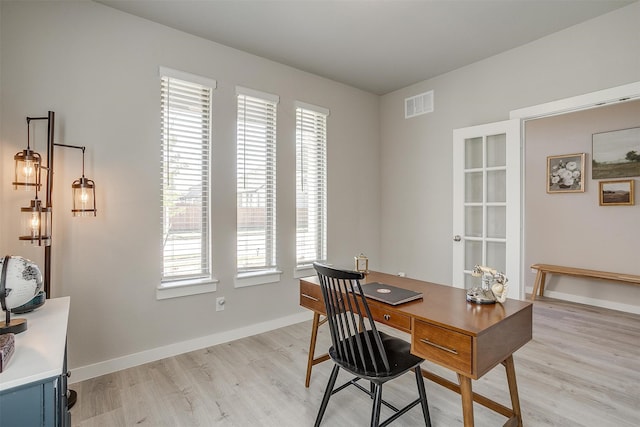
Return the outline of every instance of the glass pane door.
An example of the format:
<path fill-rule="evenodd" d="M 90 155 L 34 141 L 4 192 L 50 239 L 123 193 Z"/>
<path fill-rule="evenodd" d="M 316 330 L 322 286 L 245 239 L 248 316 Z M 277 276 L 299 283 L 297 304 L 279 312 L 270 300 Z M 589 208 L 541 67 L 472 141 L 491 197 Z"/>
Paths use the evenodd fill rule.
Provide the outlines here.
<path fill-rule="evenodd" d="M 454 135 L 454 203 L 453 284 L 458 287 L 471 288 L 479 285 L 480 278 L 472 277 L 471 272 L 476 264 L 487 266 L 504 273 L 515 282 L 519 281 L 520 272 L 519 263 L 520 186 L 519 121 L 503 122 L 455 130 Z M 513 283 L 516 292 L 509 291 L 509 297 L 518 297 L 518 283 Z"/>
<path fill-rule="evenodd" d="M 465 289 L 479 284 L 478 279 L 471 276 L 471 272 L 475 264 L 488 265 L 500 271 L 505 271 L 505 248 L 506 238 L 505 234 L 506 186 L 506 133 L 469 138 L 464 139 L 465 151 L 465 195 L 464 206 L 465 224 L 463 242 L 465 246 L 464 261 Z"/>

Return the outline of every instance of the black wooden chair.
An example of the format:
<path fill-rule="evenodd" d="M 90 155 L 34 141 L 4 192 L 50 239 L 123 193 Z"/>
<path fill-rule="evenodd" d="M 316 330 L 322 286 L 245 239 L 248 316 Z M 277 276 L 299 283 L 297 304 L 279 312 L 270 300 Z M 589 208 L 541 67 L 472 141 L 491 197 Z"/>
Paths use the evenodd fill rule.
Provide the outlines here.
<path fill-rule="evenodd" d="M 371 427 L 386 426 L 415 406 L 421 404 L 426 427 L 431 425 L 425 388 L 420 366 L 424 360 L 410 353 L 410 344 L 404 340 L 378 331 L 371 315 L 367 301 L 362 292 L 360 282 L 365 277 L 362 273 L 337 269 L 314 262 L 314 267 L 318 275 L 325 304 L 332 342 L 329 355 L 335 363 L 315 422 L 316 427 L 320 425 L 331 396 L 349 385 L 353 385 L 368 394 L 373 400 L 373 408 L 371 418 Z M 412 370 L 415 374 L 419 397 L 402 409 L 398 409 L 382 399 L 382 384 Z M 355 376 L 352 380 L 334 389 L 335 384 L 340 368 Z M 381 404 L 391 408 L 395 413 L 380 425 Z M 371 382 L 369 390 L 357 383 L 361 379 Z"/>

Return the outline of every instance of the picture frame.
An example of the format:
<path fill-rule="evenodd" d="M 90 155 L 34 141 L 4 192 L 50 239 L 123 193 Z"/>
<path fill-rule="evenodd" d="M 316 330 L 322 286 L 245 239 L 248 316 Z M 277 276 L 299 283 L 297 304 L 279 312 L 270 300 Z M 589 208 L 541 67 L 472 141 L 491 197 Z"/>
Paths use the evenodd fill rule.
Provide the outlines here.
<path fill-rule="evenodd" d="M 585 153 L 578 153 L 574 154 L 547 156 L 547 193 L 563 193 L 584 192 Z"/>
<path fill-rule="evenodd" d="M 368 258 L 362 253 L 358 256 L 354 257 L 355 265 L 355 271 L 357 271 L 363 273 L 368 274 L 369 270 L 368 269 Z"/>
<path fill-rule="evenodd" d="M 627 177 L 640 176 L 640 127 L 631 128 L 592 134 L 592 171 L 591 175 L 592 179 L 611 179 Z"/>
<path fill-rule="evenodd" d="M 619 180 L 599 181 L 599 201 L 600 206 L 618 206 L 625 205 L 629 206 L 634 205 L 634 179 L 628 180 Z"/>

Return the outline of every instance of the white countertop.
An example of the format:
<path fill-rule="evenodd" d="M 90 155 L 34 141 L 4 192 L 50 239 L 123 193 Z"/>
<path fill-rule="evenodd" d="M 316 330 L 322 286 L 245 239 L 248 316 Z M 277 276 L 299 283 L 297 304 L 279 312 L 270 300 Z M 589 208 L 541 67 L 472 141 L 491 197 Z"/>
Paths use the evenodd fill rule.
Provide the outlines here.
<path fill-rule="evenodd" d="M 33 312 L 11 316 L 12 319 L 23 318 L 27 319 L 27 330 L 15 335 L 15 350 L 5 369 L 0 375 L 0 391 L 58 376 L 62 373 L 66 340 L 68 319 L 70 303 L 70 296 L 46 300 L 44 305 Z M 4 320 L 5 313 L 0 310 L 0 314 Z"/>

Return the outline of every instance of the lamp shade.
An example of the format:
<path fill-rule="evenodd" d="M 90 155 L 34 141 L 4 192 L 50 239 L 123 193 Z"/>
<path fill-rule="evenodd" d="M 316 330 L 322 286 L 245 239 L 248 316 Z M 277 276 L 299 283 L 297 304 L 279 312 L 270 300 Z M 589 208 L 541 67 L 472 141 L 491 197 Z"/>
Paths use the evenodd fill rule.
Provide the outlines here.
<path fill-rule="evenodd" d="M 72 213 L 74 217 L 85 216 L 96 216 L 95 191 L 95 185 L 93 181 L 82 176 L 82 177 L 76 180 L 72 183 L 73 203 Z"/>
<path fill-rule="evenodd" d="M 40 181 L 39 177 L 41 162 L 41 158 L 40 154 L 28 148 L 14 155 L 15 165 L 15 176 L 13 184 L 15 189 L 22 188 L 26 190 L 29 190 L 36 186 L 40 187 Z"/>
<path fill-rule="evenodd" d="M 30 206 L 21 208 L 22 233 L 19 237 L 19 240 L 32 243 L 33 244 L 37 243 L 41 246 L 49 246 L 51 243 L 51 208 L 43 207 L 40 200 L 34 199 L 30 201 Z"/>

